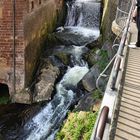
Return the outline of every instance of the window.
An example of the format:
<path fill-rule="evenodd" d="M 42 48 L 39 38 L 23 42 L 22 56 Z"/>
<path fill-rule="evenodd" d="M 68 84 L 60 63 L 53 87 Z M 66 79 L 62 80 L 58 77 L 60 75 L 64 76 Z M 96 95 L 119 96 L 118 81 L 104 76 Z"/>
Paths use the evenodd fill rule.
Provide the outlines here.
<path fill-rule="evenodd" d="M 35 9 L 34 8 L 34 1 L 31 1 L 31 10 Z"/>
<path fill-rule="evenodd" d="M 39 0 L 39 5 L 42 3 L 42 2 L 43 1 Z"/>

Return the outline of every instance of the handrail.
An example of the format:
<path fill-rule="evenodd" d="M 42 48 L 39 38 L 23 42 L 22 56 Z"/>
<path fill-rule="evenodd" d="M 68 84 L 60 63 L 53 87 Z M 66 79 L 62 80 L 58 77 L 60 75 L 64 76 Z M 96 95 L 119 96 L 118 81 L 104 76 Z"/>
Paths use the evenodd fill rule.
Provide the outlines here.
<path fill-rule="evenodd" d="M 117 6 L 117 11 L 122 11 L 120 12 L 128 15 L 129 13 L 123 10 L 122 10 L 118 7 Z"/>
<path fill-rule="evenodd" d="M 123 56 L 122 55 L 124 48 L 127 37 L 128 30 L 132 13 L 132 12 L 134 5 L 134 1 L 136 0 L 133 0 L 131 6 L 127 21 L 126 20 L 126 25 L 124 29 L 118 50 L 116 56 L 114 64 L 112 70 L 111 74 L 106 90 L 105 95 L 106 93 L 106 97 L 104 97 L 101 107 L 102 105 L 103 107 L 100 112 L 94 128 L 94 132 L 91 138 L 91 140 L 102 140 L 103 136 L 103 135 L 106 137 L 104 138 L 108 138 L 108 135 L 105 135 L 104 134 L 105 128 L 106 124 L 108 119 L 111 119 L 113 113 L 114 107 L 113 109 L 116 99 L 116 95 L 118 95 L 114 93 L 118 92 L 114 90 L 115 88 L 116 83 L 118 76 L 120 66 L 122 61 L 121 60 Z M 108 96 L 109 98 L 110 96 L 112 101 L 110 102 L 106 101 L 108 100 Z M 107 128 L 106 132 L 109 133 L 109 128 Z M 111 82 L 111 86 L 110 84 Z M 113 90 L 110 90 L 111 89 Z"/>
<path fill-rule="evenodd" d="M 109 76 L 104 73 L 107 71 L 107 70 L 111 65 L 115 59 L 116 55 L 115 53 L 114 57 L 113 57 L 105 68 L 99 75 L 96 81 L 96 87 L 99 91 L 99 92 L 103 94 L 104 92 L 104 90 L 103 92 L 99 86 L 99 81 L 101 77 L 105 77 Z M 119 47 L 119 44 L 115 44 L 115 42 L 119 35 L 118 35 L 113 42 L 112 50 L 113 49 L 116 47 Z M 124 29 L 124 27 L 123 27 L 120 33 L 121 35 L 121 33 Z"/>
<path fill-rule="evenodd" d="M 119 56 L 117 57 L 116 58 L 116 59 L 114 63 L 114 71 L 116 72 L 113 73 L 111 85 L 110 85 L 112 90 L 115 90 L 115 86 L 117 77 L 119 70 L 121 62 L 121 57 Z"/>
<path fill-rule="evenodd" d="M 108 118 L 109 108 L 110 107 L 104 106 L 101 111 L 97 125 L 95 132 L 94 139 L 92 140 L 102 140 L 102 139 L 104 132 L 105 126 Z"/>
<path fill-rule="evenodd" d="M 96 81 L 96 87 L 103 95 L 103 91 L 100 89 L 99 85 L 99 81 L 101 77 L 107 77 L 109 75 L 104 74 L 113 62 L 115 60 L 116 56 L 116 53 L 114 56 L 105 68 L 100 74 Z"/>
<path fill-rule="evenodd" d="M 115 90 L 115 84 L 116 82 L 119 69 L 119 67 L 121 59 L 120 60 L 125 44 L 125 43 L 127 36 L 129 26 L 131 18 L 133 7 L 134 9 L 134 1 L 133 1 L 131 6 L 127 21 L 126 20 L 126 25 L 124 29 L 124 31 L 122 35 L 122 36 L 118 50 L 117 55 L 113 68 L 113 76 L 112 76 L 110 88 L 113 90 Z"/>
<path fill-rule="evenodd" d="M 126 27 L 125 25 L 124 31 L 122 35 L 122 36 L 119 47 L 118 51 L 118 55 L 122 55 L 122 53 L 124 46 L 127 36 L 129 26 L 132 13 L 133 8 L 134 6 L 134 2 L 132 2 L 132 6 L 131 6 L 129 14 L 126 22 Z"/>

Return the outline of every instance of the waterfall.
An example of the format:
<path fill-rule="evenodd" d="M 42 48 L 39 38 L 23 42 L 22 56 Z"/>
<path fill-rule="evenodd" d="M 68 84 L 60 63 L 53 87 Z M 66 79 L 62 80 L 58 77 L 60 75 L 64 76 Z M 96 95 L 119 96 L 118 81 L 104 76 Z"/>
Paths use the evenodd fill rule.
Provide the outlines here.
<path fill-rule="evenodd" d="M 71 89 L 67 90 L 66 88 L 69 86 L 75 86 L 88 71 L 88 68 L 86 67 L 74 66 L 76 67 L 70 68 L 67 71 L 67 72 L 62 79 L 57 85 L 57 92 L 52 101 L 40 111 L 40 113 L 35 116 L 30 122 L 25 125 L 25 129 L 26 131 L 30 131 L 30 135 L 27 138 L 27 140 L 33 140 L 48 139 L 52 134 L 53 136 L 54 131 L 62 121 L 64 118 L 71 104 L 74 102 L 76 95 Z"/>
<path fill-rule="evenodd" d="M 67 2 L 68 12 L 66 20 L 65 26 L 79 26 L 91 29 L 97 29 L 99 28 L 100 18 L 100 3 L 99 1 L 89 0 L 77 0 L 73 1 L 69 1 Z"/>
<path fill-rule="evenodd" d="M 73 92 L 73 87 L 76 88 L 77 84 L 89 70 L 88 67 L 87 63 L 83 61 L 81 55 L 82 57 L 83 51 L 84 53 L 85 46 L 78 46 L 71 44 L 69 50 L 65 47 L 63 48 L 71 54 L 71 63 L 74 65 L 71 67 L 69 66 L 67 71 L 65 75 L 63 76 L 61 81 L 56 85 L 56 93 L 53 99 L 35 116 L 25 125 L 24 130 L 29 132 L 27 133 L 29 133 L 26 138 L 28 140 L 53 140 L 57 131 L 57 130 L 65 117 L 71 105 L 76 99 L 76 94 L 74 90 Z M 93 1 L 81 0 L 78 0 L 74 1 L 68 1 L 67 4 L 68 8 L 68 12 L 66 22 L 64 28 L 65 32 L 69 31 L 73 34 L 82 34 L 82 36 L 86 36 L 87 38 L 95 36 L 99 36 L 99 21 L 100 3 Z"/>
<path fill-rule="evenodd" d="M 77 84 L 89 70 L 88 65 L 82 58 L 82 54 L 87 51 L 85 44 L 96 39 L 99 35 L 99 30 L 100 8 L 100 2 L 96 2 L 95 0 L 73 0 L 67 2 L 68 11 L 67 13 L 66 22 L 64 26 L 59 28 L 58 29 L 59 37 L 64 36 L 64 40 L 68 35 L 68 39 L 71 36 L 75 36 L 71 39 L 73 40 L 80 41 L 77 43 L 81 45 L 70 44 L 66 46 L 62 44 L 62 49 L 59 51 L 63 51 L 69 53 L 71 57 L 71 61 L 72 65 L 69 65 L 67 70 L 66 72 L 60 81 L 56 86 L 56 92 L 52 100 L 48 103 L 32 118 L 24 125 L 16 138 L 18 140 L 54 140 L 57 132 L 72 104 L 73 105 L 77 100 L 77 96 L 76 92 Z M 84 42 L 80 42 L 83 38 Z"/>
<path fill-rule="evenodd" d="M 68 10 L 66 20 L 64 27 L 58 28 L 59 32 L 57 37 L 62 41 L 65 43 L 76 45 L 78 46 L 85 45 L 88 43 L 89 43 L 98 38 L 100 33 L 99 29 L 100 19 L 100 4 L 99 0 L 98 2 L 94 0 L 71 0 L 73 1 L 68 1 L 67 4 Z"/>

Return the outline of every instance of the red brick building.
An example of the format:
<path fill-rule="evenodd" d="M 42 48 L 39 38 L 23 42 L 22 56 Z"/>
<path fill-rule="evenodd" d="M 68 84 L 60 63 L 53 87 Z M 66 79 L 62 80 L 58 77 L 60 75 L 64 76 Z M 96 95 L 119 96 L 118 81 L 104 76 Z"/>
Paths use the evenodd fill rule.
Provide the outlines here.
<path fill-rule="evenodd" d="M 0 83 L 8 85 L 9 91 L 12 98 L 17 102 L 19 101 L 16 97 L 15 99 L 15 93 L 20 95 L 21 91 L 23 92 L 25 88 L 30 82 L 32 78 L 32 74 L 36 64 L 36 62 L 40 53 L 41 48 L 43 40 L 44 40 L 43 36 L 47 34 L 49 32 L 53 30 L 54 26 L 53 26 L 56 21 L 58 14 L 62 9 L 63 4 L 63 0 L 0 0 Z"/>

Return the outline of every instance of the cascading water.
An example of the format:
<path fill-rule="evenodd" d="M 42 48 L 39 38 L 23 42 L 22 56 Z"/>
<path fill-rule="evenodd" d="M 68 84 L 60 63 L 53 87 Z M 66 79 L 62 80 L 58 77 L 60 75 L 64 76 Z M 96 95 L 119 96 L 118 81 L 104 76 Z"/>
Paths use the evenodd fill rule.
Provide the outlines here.
<path fill-rule="evenodd" d="M 100 17 L 100 2 L 96 0 L 72 0 L 74 1 L 69 1 L 67 2 L 68 12 L 65 25 L 57 30 L 59 30 L 59 32 L 55 34 L 59 36 L 56 37 L 58 38 L 65 44 L 72 44 L 78 46 L 84 45 L 91 42 L 96 39 L 97 39 L 100 33 L 99 29 Z"/>
<path fill-rule="evenodd" d="M 55 137 L 56 132 L 57 132 L 59 127 L 66 115 L 66 114 L 73 103 L 77 100 L 77 96 L 75 91 L 72 89 L 76 89 L 77 84 L 89 70 L 88 67 L 87 63 L 82 60 L 82 54 L 87 51 L 85 45 L 90 42 L 96 39 L 99 35 L 100 3 L 94 0 L 78 0 L 74 1 L 69 1 L 67 2 L 68 10 L 68 14 L 66 20 L 65 26 L 61 29 L 64 29 L 60 31 L 57 33 L 61 33 L 62 37 L 66 33 L 73 36 L 76 35 L 80 35 L 84 41 L 85 42 L 79 42 L 80 45 L 71 44 L 71 46 L 69 43 L 69 47 L 64 45 L 62 50 L 61 46 L 59 51 L 64 51 L 70 54 L 71 56 L 71 60 L 72 66 L 68 66 L 67 72 L 66 73 L 62 78 L 62 79 L 56 86 L 56 93 L 51 101 L 44 106 L 44 108 L 40 110 L 40 112 L 27 122 L 23 127 L 16 138 L 18 140 L 53 140 Z M 77 40 L 79 39 L 79 36 L 77 36 L 73 37 Z"/>

